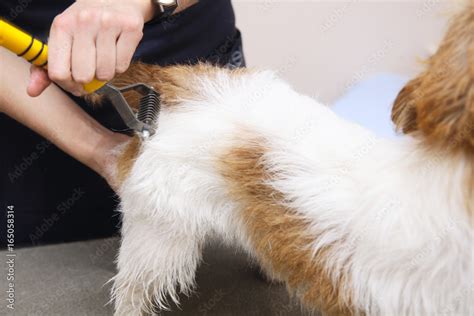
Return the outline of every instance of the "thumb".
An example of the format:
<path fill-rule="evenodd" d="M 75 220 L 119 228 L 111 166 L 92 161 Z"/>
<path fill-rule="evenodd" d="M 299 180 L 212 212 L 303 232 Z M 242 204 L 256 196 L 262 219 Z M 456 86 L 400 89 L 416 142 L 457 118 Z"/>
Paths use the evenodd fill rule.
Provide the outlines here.
<path fill-rule="evenodd" d="M 27 90 L 28 95 L 32 97 L 36 97 L 42 94 L 43 92 L 51 83 L 46 71 L 42 68 L 40 68 L 36 66 L 31 66 L 30 71 L 30 76 L 28 85 Z"/>

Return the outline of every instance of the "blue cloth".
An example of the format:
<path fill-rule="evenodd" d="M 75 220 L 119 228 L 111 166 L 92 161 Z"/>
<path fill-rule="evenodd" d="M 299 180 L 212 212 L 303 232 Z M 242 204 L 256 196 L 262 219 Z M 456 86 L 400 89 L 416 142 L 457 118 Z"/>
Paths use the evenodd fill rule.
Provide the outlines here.
<path fill-rule="evenodd" d="M 392 138 L 397 137 L 390 117 L 393 103 L 399 92 L 407 82 L 407 78 L 401 76 L 390 74 L 380 74 L 361 82 L 353 87 L 342 97 L 334 104 L 332 108 L 337 114 L 346 119 L 357 123 L 373 131 L 380 136 Z"/>

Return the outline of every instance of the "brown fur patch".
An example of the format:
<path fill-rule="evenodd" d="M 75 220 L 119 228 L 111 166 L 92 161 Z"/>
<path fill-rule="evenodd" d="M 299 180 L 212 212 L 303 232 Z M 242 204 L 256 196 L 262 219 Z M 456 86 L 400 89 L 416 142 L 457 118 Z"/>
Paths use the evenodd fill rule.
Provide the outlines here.
<path fill-rule="evenodd" d="M 426 63 L 426 70 L 405 86 L 396 99 L 392 112 L 392 118 L 397 127 L 405 133 L 414 133 L 429 145 L 447 149 L 451 151 L 463 151 L 474 155 L 474 1 L 470 1 L 465 9 L 453 18 L 449 28 L 438 50 Z"/>
<path fill-rule="evenodd" d="M 205 65 L 193 66 L 177 66 L 163 67 L 156 65 L 152 65 L 141 63 L 135 63 L 123 74 L 118 76 L 113 80 L 112 84 L 118 87 L 122 87 L 128 85 L 136 83 L 145 83 L 155 88 L 160 95 L 163 106 L 172 106 L 177 104 L 183 99 L 196 99 L 199 95 L 199 91 L 196 90 L 192 84 L 193 80 L 201 72 L 207 71 L 211 72 L 211 66 Z M 128 92 L 125 96 L 130 105 L 136 109 L 139 101 L 139 95 L 134 92 Z"/>
<path fill-rule="evenodd" d="M 129 175 L 135 161 L 140 151 L 141 146 L 141 142 L 140 137 L 134 136 L 131 140 L 126 146 L 124 151 L 120 155 L 117 162 L 117 180 L 120 186 Z"/>
<path fill-rule="evenodd" d="M 309 224 L 293 210 L 283 206 L 283 195 L 266 184 L 266 180 L 274 176 L 266 169 L 263 157 L 266 151 L 262 141 L 252 141 L 230 149 L 219 159 L 219 166 L 222 174 L 228 182 L 231 195 L 242 204 L 241 216 L 249 234 L 250 240 L 264 269 L 286 282 L 289 289 L 298 295 L 307 307 L 322 310 L 332 315 L 350 315 L 352 310 L 351 302 L 343 302 L 341 288 L 344 282 L 342 278 L 334 284 L 324 267 L 324 262 L 329 248 L 324 249 L 315 254 L 312 253 L 311 245 L 317 237 L 308 233 Z"/>
<path fill-rule="evenodd" d="M 201 94 L 199 80 L 206 78 L 212 78 L 216 76 L 221 72 L 226 72 L 232 76 L 239 76 L 250 71 L 247 69 L 239 68 L 231 70 L 217 67 L 210 64 L 202 63 L 195 65 L 181 65 L 162 67 L 158 65 L 147 64 L 136 62 L 124 73 L 117 76 L 111 83 L 118 88 L 137 83 L 144 83 L 155 88 L 160 95 L 161 101 L 164 108 L 177 105 L 184 100 L 200 100 Z M 134 110 L 138 110 L 139 99 L 140 95 L 132 91 L 124 94 L 127 101 Z M 99 103 L 104 97 L 93 93 L 85 97 L 92 103 Z"/>

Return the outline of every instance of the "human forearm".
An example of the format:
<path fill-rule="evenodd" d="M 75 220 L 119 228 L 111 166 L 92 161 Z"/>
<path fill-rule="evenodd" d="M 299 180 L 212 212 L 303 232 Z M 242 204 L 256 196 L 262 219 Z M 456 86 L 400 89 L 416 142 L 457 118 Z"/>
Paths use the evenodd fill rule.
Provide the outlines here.
<path fill-rule="evenodd" d="M 4 49 L 0 47 L 0 111 L 6 114 L 49 140 L 62 150 L 103 176 L 108 177 L 104 174 L 108 156 L 108 152 L 120 143 L 126 140 L 126 136 L 116 134 L 103 127 L 86 113 L 56 86 L 51 86 L 40 96 L 36 98 L 29 97 L 25 91 L 29 75 L 28 70 L 30 65 Z"/>

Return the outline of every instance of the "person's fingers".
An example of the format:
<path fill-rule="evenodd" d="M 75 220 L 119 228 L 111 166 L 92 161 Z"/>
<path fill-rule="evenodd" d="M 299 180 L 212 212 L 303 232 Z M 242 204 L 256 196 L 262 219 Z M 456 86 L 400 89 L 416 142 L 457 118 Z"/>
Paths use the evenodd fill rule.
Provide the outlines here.
<path fill-rule="evenodd" d="M 63 89 L 77 97 L 79 97 L 85 95 L 86 93 L 83 87 L 83 84 L 77 83 L 73 81 L 67 81 L 69 82 L 62 83 L 58 83 L 59 86 Z"/>
<path fill-rule="evenodd" d="M 113 21 L 112 20 L 108 21 L 107 17 L 103 17 L 102 28 L 97 37 L 96 42 L 96 70 L 95 75 L 98 80 L 107 81 L 112 80 L 115 74 L 116 64 L 116 46 L 117 38 L 119 34 L 120 30 L 112 25 Z"/>
<path fill-rule="evenodd" d="M 117 41 L 116 66 L 116 73 L 124 73 L 128 68 L 132 59 L 134 53 L 143 35 L 142 31 L 143 27 L 143 23 L 138 20 L 137 21 L 129 20 L 127 24 L 123 26 L 122 31 Z"/>
<path fill-rule="evenodd" d="M 30 77 L 28 85 L 27 90 L 28 95 L 32 97 L 36 97 L 40 95 L 50 84 L 51 82 L 46 71 L 43 69 L 35 66 L 31 66 L 30 73 Z"/>
<path fill-rule="evenodd" d="M 72 36 L 70 33 L 70 20 L 59 14 L 54 20 L 51 29 L 48 44 L 48 75 L 51 80 L 60 83 L 69 82 L 72 80 L 71 71 L 71 60 L 72 40 Z"/>
<path fill-rule="evenodd" d="M 92 12 L 84 11 L 79 13 L 77 25 L 78 29 L 75 31 L 73 40 L 72 49 L 71 65 L 72 77 L 75 82 L 83 84 L 91 82 L 94 79 L 96 67 L 96 48 L 95 43 L 97 32 L 93 27 L 95 27 L 94 20 L 95 18 Z"/>

